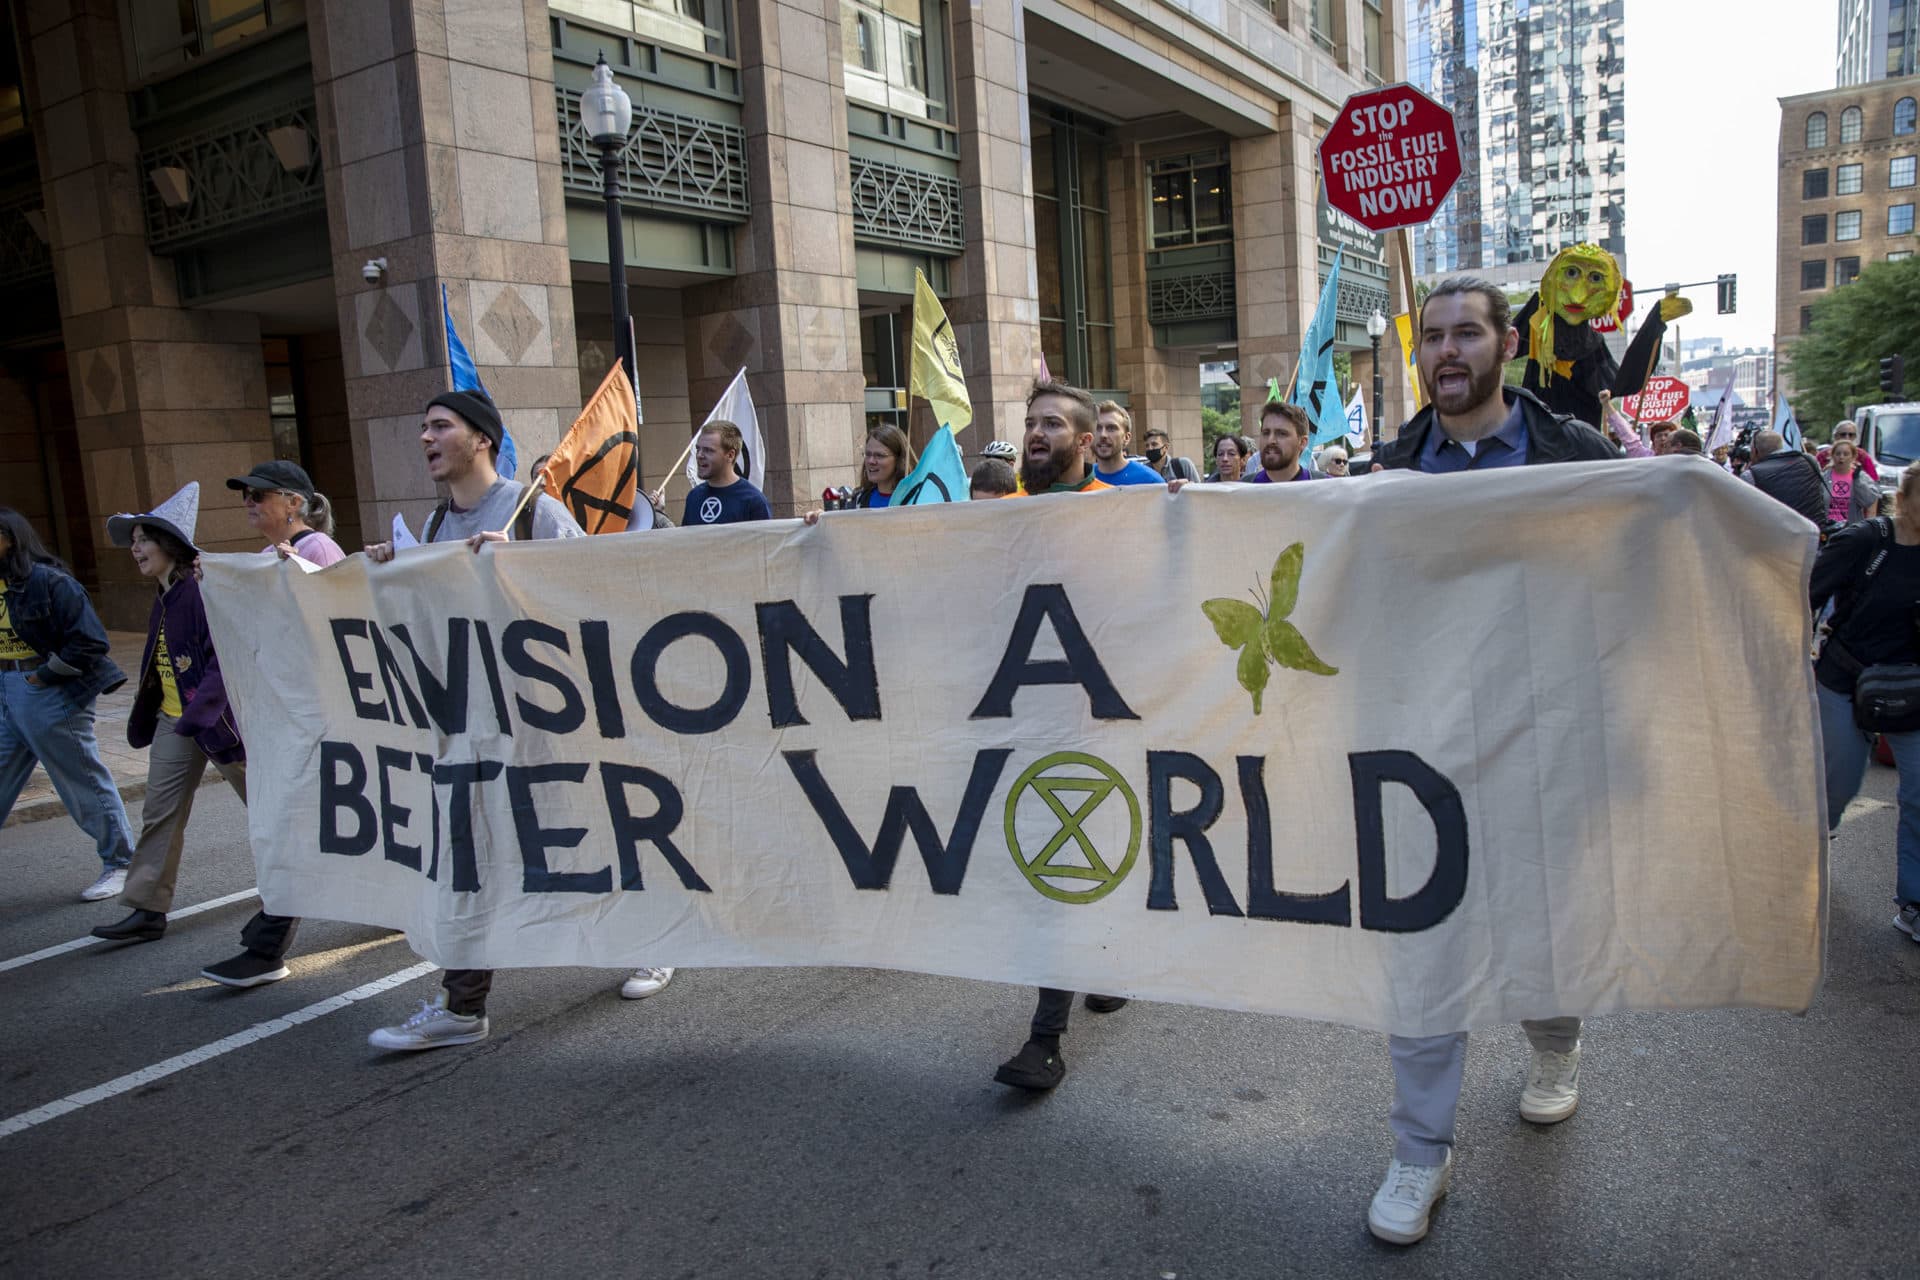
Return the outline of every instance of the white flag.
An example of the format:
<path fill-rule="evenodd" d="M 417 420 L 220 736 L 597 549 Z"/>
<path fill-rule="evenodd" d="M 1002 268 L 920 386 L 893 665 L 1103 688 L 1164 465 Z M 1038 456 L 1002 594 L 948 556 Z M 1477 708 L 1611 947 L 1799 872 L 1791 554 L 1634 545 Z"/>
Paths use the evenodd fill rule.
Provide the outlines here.
<path fill-rule="evenodd" d="M 743 366 L 739 371 L 701 426 L 717 421 L 731 422 L 739 429 L 743 442 L 742 454 L 736 461 L 736 470 L 757 488 L 764 488 L 765 474 L 765 451 L 758 427 L 756 414 Z M 689 482 L 698 483 L 697 467 L 690 453 L 686 470 Z"/>
<path fill-rule="evenodd" d="M 1706 445 L 1706 452 L 1710 456 L 1723 445 L 1729 447 L 1736 441 L 1731 410 L 1735 397 L 1730 384 L 1723 391 L 1714 413 Z"/>
<path fill-rule="evenodd" d="M 1347 424 L 1347 441 L 1351 450 L 1365 449 L 1370 436 L 1368 414 L 1363 392 L 1357 385 L 1354 392 L 1344 411 Z"/>
<path fill-rule="evenodd" d="M 395 513 L 392 520 L 391 533 L 392 546 L 397 550 L 418 546 L 418 541 L 411 532 L 401 514 Z"/>

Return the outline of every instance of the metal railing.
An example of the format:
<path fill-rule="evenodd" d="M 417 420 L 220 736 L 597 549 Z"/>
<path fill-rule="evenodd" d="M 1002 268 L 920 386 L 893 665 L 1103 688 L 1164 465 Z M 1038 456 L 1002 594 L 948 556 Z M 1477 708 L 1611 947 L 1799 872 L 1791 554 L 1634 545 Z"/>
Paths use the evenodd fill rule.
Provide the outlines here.
<path fill-rule="evenodd" d="M 697 214 L 709 219 L 737 222 L 746 220 L 749 210 L 744 132 L 739 126 L 635 103 L 633 129 L 624 148 L 617 155 L 616 185 L 623 203 Z M 580 92 L 556 85 L 563 185 L 570 191 L 601 197 L 600 148 L 588 137 L 580 120 Z"/>

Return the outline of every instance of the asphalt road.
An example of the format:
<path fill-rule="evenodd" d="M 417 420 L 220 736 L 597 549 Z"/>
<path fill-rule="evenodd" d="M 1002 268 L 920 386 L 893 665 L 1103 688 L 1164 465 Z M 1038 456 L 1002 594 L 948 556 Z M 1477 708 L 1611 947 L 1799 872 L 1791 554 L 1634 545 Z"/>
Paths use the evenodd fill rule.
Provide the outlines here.
<path fill-rule="evenodd" d="M 617 998 L 618 974 L 576 969 L 503 973 L 492 997 L 493 1038 L 474 1047 L 384 1056 L 364 1038 L 438 989 L 426 975 L 340 1007 L 325 1002 L 417 964 L 402 939 L 360 926 L 310 924 L 285 983 L 236 993 L 198 979 L 199 967 L 231 954 L 251 901 L 179 919 L 160 943 L 81 948 L 0 972 L 0 1276 L 111 1274 L 280 1277 L 600 1274 L 639 1277 L 1141 1277 L 1147 1280 L 1326 1275 L 1920 1275 L 1920 1146 L 1908 1112 L 1920 1067 L 1920 948 L 1892 930 L 1892 773 L 1877 768 L 1834 853 L 1828 984 L 1808 1017 L 1752 1012 L 1615 1016 L 1589 1024 L 1580 1113 L 1552 1130 L 1530 1127 L 1515 1112 L 1526 1054 L 1517 1027 L 1474 1038 L 1452 1191 L 1427 1242 L 1409 1251 L 1375 1243 L 1364 1210 L 1389 1157 L 1389 1069 L 1381 1036 L 1303 1022 L 1142 1003 L 1102 1018 L 1076 1011 L 1063 1087 L 1035 1100 L 992 1084 L 992 1069 L 1023 1040 L 1030 994 L 1011 987 L 864 970 L 685 971 L 664 994 L 639 1004 Z M 49 821 L 0 831 L 0 963 L 76 938 L 119 910 L 74 900 L 95 871 L 87 841 L 69 822 Z M 214 899 L 253 884 L 238 801 L 209 784 L 194 819 L 178 906 Z M 60 1099 L 239 1035 L 238 1048 L 22 1129 L 18 1119 Z"/>

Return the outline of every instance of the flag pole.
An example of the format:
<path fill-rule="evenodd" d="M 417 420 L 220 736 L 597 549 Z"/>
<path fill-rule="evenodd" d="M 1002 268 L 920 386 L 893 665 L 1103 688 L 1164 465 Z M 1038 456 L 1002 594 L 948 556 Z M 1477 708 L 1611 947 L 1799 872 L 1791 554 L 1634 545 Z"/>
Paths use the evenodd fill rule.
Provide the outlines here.
<path fill-rule="evenodd" d="M 534 498 L 535 494 L 544 487 L 543 482 L 547 467 L 543 466 L 533 472 L 520 499 L 513 511 L 499 532 L 508 534 L 521 513 Z"/>

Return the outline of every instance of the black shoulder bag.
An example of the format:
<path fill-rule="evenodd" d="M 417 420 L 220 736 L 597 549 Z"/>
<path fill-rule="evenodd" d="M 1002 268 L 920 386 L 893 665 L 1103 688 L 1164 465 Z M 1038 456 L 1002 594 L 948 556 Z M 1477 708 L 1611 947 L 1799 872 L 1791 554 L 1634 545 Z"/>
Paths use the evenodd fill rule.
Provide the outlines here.
<path fill-rule="evenodd" d="M 1857 727 L 1870 734 L 1911 732 L 1920 729 L 1920 664 L 1906 663 L 1861 664 L 1838 638 L 1839 626 L 1835 626 L 1829 642 L 1841 667 L 1857 677 L 1853 698 L 1853 715 Z M 1884 563 L 1893 545 L 1891 521 L 1884 516 L 1873 521 L 1882 539 L 1850 601 L 1849 620 L 1871 588 L 1872 579 Z"/>

